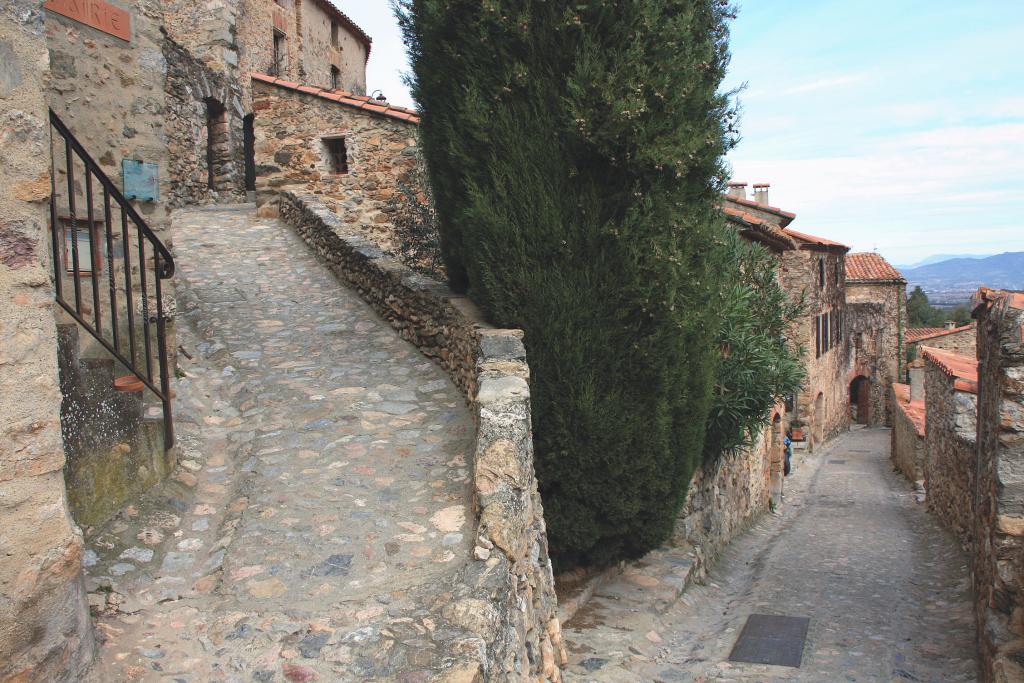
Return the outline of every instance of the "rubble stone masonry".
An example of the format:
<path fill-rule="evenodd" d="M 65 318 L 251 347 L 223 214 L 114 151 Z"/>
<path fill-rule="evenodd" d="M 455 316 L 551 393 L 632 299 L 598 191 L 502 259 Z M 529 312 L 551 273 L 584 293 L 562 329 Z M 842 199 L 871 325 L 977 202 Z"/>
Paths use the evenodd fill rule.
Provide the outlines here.
<path fill-rule="evenodd" d="M 989 302 L 977 309 L 979 366 L 978 461 L 972 534 L 975 540 L 972 550 L 972 571 L 982 666 L 986 679 L 1000 683 L 1024 680 L 1024 342 L 1024 294 L 1003 294 L 989 298 Z"/>
<path fill-rule="evenodd" d="M 977 396 L 957 386 L 964 386 L 931 357 L 926 356 L 926 393 L 925 482 L 929 509 L 949 528 L 956 534 L 965 548 L 970 545 L 971 513 L 973 500 L 976 430 Z"/>
<path fill-rule="evenodd" d="M 891 390 L 893 394 L 891 400 L 894 407 L 892 420 L 891 447 L 891 457 L 896 468 L 910 481 L 923 487 L 924 483 L 926 422 L 924 401 L 912 401 L 910 386 L 903 384 L 894 384 Z"/>
<path fill-rule="evenodd" d="M 848 283 L 846 287 L 846 299 L 848 310 L 849 331 L 853 346 L 852 350 L 855 375 L 866 377 L 871 382 L 870 389 L 871 406 L 868 423 L 873 426 L 892 423 L 893 415 L 890 388 L 894 382 L 904 382 L 906 311 L 905 286 L 902 282 Z"/>
<path fill-rule="evenodd" d="M 68 513 L 62 469 L 65 461 L 61 438 L 56 334 L 51 285 L 47 206 L 50 193 L 47 104 L 43 93 L 50 76 L 41 2 L 10 0 L 0 5 L 0 188 L 0 356 L 0 532 L 0 681 L 6 683 L 38 681 L 78 681 L 91 658 L 93 646 L 81 574 L 82 537 Z"/>
<path fill-rule="evenodd" d="M 562 644 L 542 506 L 534 473 L 528 365 L 520 331 L 491 329 L 468 299 L 452 294 L 444 285 L 416 273 L 386 255 L 371 241 L 354 231 L 315 196 L 283 191 L 280 198 L 280 214 L 343 281 L 352 287 L 405 338 L 441 364 L 473 404 L 477 431 L 473 466 L 477 533 L 476 561 L 466 566 L 459 593 L 441 616 L 475 633 L 484 643 L 479 662 L 487 681 L 558 681 L 567 659 Z"/>

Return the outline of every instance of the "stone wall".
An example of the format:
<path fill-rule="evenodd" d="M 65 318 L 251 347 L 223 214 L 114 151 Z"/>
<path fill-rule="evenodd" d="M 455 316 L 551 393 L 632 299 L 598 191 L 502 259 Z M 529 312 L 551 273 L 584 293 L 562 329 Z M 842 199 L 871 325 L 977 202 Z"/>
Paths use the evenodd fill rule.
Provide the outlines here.
<path fill-rule="evenodd" d="M 475 500 L 478 539 L 474 561 L 466 566 L 457 595 L 441 616 L 460 627 L 475 632 L 483 643 L 478 662 L 484 680 L 561 680 L 560 667 L 565 664 L 543 513 L 534 473 L 528 368 L 520 331 L 491 329 L 468 299 L 452 294 L 445 286 L 414 272 L 384 254 L 377 246 L 355 231 L 314 196 L 285 191 L 280 196 L 280 214 L 344 282 L 353 288 L 404 337 L 445 368 L 473 405 L 477 426 L 474 466 Z"/>
<path fill-rule="evenodd" d="M 893 411 L 891 441 L 891 456 L 895 467 L 910 481 L 924 488 L 925 447 L 925 406 L 923 401 L 911 401 L 911 387 L 904 384 L 894 384 L 891 389 L 892 393 L 891 401 L 894 407 Z"/>
<path fill-rule="evenodd" d="M 245 197 L 244 175 L 243 124 L 244 111 L 239 84 L 221 73 L 213 71 L 172 40 L 164 41 L 163 52 L 167 67 L 166 88 L 166 128 L 169 175 L 176 180 L 168 189 L 166 200 L 169 207 L 174 208 L 189 204 L 201 204 L 219 201 L 242 201 Z M 212 156 L 208 154 L 210 106 L 223 106 L 223 113 L 214 124 L 220 136 Z M 214 187 L 210 187 L 208 181 L 209 161 L 213 158 Z M 218 105 L 210 105 L 212 99 Z"/>
<path fill-rule="evenodd" d="M 1002 683 L 1024 680 L 1024 342 L 1024 294 L 998 296 L 977 310 L 979 367 L 978 462 L 976 504 L 972 528 L 972 571 L 982 666 L 986 680 Z"/>
<path fill-rule="evenodd" d="M 956 534 L 965 547 L 969 546 L 973 503 L 976 433 L 977 400 L 975 395 L 957 388 L 958 381 L 930 358 L 926 358 L 926 430 L 925 445 L 926 457 L 924 471 L 929 510 Z"/>
<path fill-rule="evenodd" d="M 814 322 L 817 315 L 830 311 L 837 315 L 843 315 L 845 310 L 844 290 L 842 286 L 843 255 L 815 250 L 801 249 L 785 252 L 782 257 L 782 284 L 792 298 L 804 297 L 806 304 L 805 313 L 792 328 L 791 340 L 803 347 L 807 378 L 801 391 L 797 397 L 795 415 L 803 424 L 808 434 L 809 445 L 813 448 L 848 428 L 850 420 L 849 416 L 848 377 L 851 366 L 848 332 L 833 349 L 816 358 Z M 818 262 L 822 257 L 825 261 L 826 268 L 825 287 L 819 287 Z"/>
<path fill-rule="evenodd" d="M 263 208 L 275 202 L 278 189 L 284 187 L 314 193 L 349 226 L 418 271 L 436 276 L 441 270 L 440 254 L 418 153 L 417 126 L 411 122 L 369 113 L 308 92 L 301 92 L 257 81 L 253 85 L 256 136 L 257 202 Z M 324 138 L 343 137 L 347 153 L 348 173 L 334 174 Z"/>
<path fill-rule="evenodd" d="M 237 37 L 239 53 L 243 105 L 248 112 L 252 112 L 252 88 L 249 76 L 252 72 L 268 74 L 274 70 L 274 25 L 282 29 L 285 34 L 281 43 L 281 54 L 277 76 L 298 82 L 299 45 L 296 33 L 296 15 L 295 0 L 241 0 L 241 10 L 237 19 Z"/>
<path fill-rule="evenodd" d="M 305 84 L 327 89 L 331 87 L 331 65 L 339 69 L 338 89 L 359 94 L 366 94 L 366 72 L 367 49 L 347 27 L 324 11 L 321 0 L 295 0 L 301 7 L 301 29 L 302 35 L 300 81 Z M 337 27 L 337 47 L 331 44 L 331 29 L 332 21 Z"/>
<path fill-rule="evenodd" d="M 0 549 L 0 681 L 78 681 L 91 658 L 93 645 L 81 574 L 82 539 L 68 512 L 62 468 L 65 460 L 61 437 L 56 335 L 50 267 L 47 202 L 50 193 L 47 104 L 44 93 L 50 76 L 41 2 L 26 0 L 8 0 L 0 5 L 0 188 L 0 325 Z"/>
<path fill-rule="evenodd" d="M 852 350 L 855 376 L 866 376 L 871 382 L 871 408 L 869 425 L 892 424 L 893 406 L 889 389 L 893 383 L 905 381 L 905 343 L 906 311 L 905 286 L 899 283 L 880 282 L 871 284 L 861 283 L 848 283 L 846 287 L 848 326 L 853 346 Z M 858 345 L 858 333 L 863 344 Z"/>

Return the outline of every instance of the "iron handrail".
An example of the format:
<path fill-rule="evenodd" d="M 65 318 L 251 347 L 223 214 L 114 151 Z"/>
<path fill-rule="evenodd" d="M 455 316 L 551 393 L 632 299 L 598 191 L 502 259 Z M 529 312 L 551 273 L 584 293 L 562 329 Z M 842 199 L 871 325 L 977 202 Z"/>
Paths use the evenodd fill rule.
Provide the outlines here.
<path fill-rule="evenodd" d="M 161 281 L 173 276 L 175 267 L 172 254 L 51 108 L 49 114 L 52 135 L 54 130 L 63 144 L 71 237 L 70 256 L 64 254 L 67 236 L 61 234 L 57 206 L 57 164 L 52 154 L 57 138 L 51 138 L 51 188 L 50 215 L 56 303 L 150 390 L 161 402 L 163 407 L 165 447 L 171 448 L 174 438 L 166 328 Z M 134 306 L 130 223 L 134 228 L 138 249 L 138 288 L 142 312 L 141 327 L 144 349 L 144 363 L 139 362 L 135 334 L 137 330 Z M 88 273 L 92 289 L 92 322 L 88 318 L 82 300 L 82 278 L 84 274 L 80 260 L 79 221 L 86 221 L 90 262 Z M 103 266 L 97 256 L 102 250 L 106 257 L 107 295 L 109 299 L 109 336 L 104 334 L 100 279 Z M 86 215 L 80 217 L 77 205 L 79 191 L 75 182 L 75 157 L 85 170 L 84 188 Z M 155 315 L 151 316 L 147 272 L 146 243 L 150 245 L 154 275 Z M 123 288 L 128 338 L 127 351 L 120 338 L 118 294 Z M 117 283 L 113 240 L 122 239 L 123 285 Z M 102 221 L 97 218 L 93 177 L 99 182 L 102 198 Z M 73 276 L 74 302 L 68 301 L 64 295 L 64 279 L 69 272 Z M 156 357 L 159 379 L 154 378 L 153 347 L 149 326 L 156 324 Z M 112 204 L 117 206 L 121 213 L 119 238 L 114 234 Z M 97 237 L 96 225 L 102 222 L 106 240 Z"/>

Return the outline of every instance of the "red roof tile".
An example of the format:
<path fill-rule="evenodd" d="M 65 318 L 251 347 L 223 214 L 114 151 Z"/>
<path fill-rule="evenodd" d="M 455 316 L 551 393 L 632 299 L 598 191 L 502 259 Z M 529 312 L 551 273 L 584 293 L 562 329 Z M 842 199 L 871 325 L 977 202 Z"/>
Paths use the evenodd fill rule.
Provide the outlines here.
<path fill-rule="evenodd" d="M 930 327 L 924 328 L 911 328 L 907 330 L 906 339 L 908 343 L 917 343 L 926 340 L 966 331 L 974 328 L 975 324 L 971 323 L 966 325 L 950 329 Z"/>
<path fill-rule="evenodd" d="M 926 433 L 926 416 L 927 412 L 925 402 L 920 400 L 916 401 L 911 401 L 911 387 L 905 384 L 895 383 L 892 386 L 894 393 L 897 407 L 912 423 L 915 427 L 916 434 L 920 437 L 924 437 Z"/>
<path fill-rule="evenodd" d="M 786 234 L 791 236 L 811 248 L 822 248 L 830 250 L 839 250 L 848 251 L 850 247 L 841 243 L 812 235 L 796 231 L 789 228 L 785 228 Z"/>
<path fill-rule="evenodd" d="M 869 282 L 890 282 L 895 283 L 906 282 L 901 273 L 884 259 L 880 254 L 868 252 L 848 254 L 845 261 L 846 267 L 846 282 L 854 281 Z"/>
<path fill-rule="evenodd" d="M 340 104 L 390 118 L 399 121 L 415 124 L 420 123 L 420 114 L 415 110 L 389 105 L 380 105 L 366 97 L 340 90 L 331 91 L 313 87 L 305 86 L 275 78 L 261 73 L 250 74 L 253 80 L 309 95 Z"/>
<path fill-rule="evenodd" d="M 978 390 L 978 361 L 973 358 L 952 352 L 929 347 L 922 347 L 923 357 L 933 363 L 949 377 L 954 380 L 954 385 L 957 390 L 976 394 Z"/>

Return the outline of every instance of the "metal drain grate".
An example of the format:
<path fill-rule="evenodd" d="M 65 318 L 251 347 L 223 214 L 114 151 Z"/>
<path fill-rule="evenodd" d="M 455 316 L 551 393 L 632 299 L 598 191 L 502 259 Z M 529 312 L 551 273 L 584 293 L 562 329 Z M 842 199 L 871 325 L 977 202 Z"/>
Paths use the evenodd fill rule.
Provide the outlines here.
<path fill-rule="evenodd" d="M 772 615 L 752 614 L 748 619 L 729 657 L 729 661 L 793 667 L 798 669 L 801 665 L 803 651 L 809 626 L 809 618 Z"/>
<path fill-rule="evenodd" d="M 832 460 L 828 460 L 828 464 L 846 464 L 848 460 L 842 459 L 830 459 Z"/>

